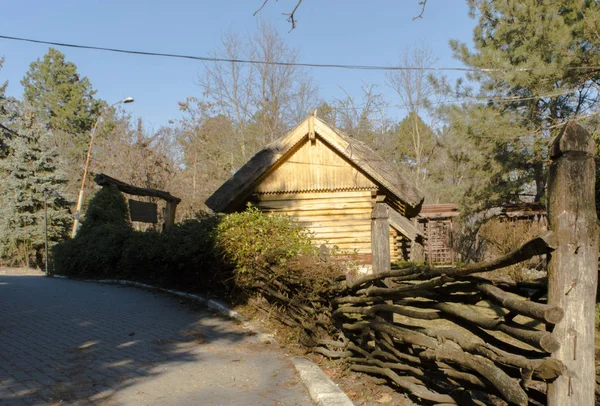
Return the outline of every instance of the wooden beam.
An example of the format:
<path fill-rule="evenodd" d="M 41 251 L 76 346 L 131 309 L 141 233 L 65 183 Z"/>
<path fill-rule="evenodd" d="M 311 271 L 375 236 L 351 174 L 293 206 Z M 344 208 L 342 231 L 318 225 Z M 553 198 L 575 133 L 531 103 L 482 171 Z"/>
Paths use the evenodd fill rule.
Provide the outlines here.
<path fill-rule="evenodd" d="M 130 185 L 121 181 L 104 174 L 96 174 L 93 181 L 100 186 L 111 185 L 115 185 L 121 192 L 138 196 L 158 197 L 170 202 L 177 204 L 182 200 L 172 195 L 168 192 L 149 188 L 142 188 Z"/>
<path fill-rule="evenodd" d="M 385 272 L 389 272 L 391 268 L 390 248 L 389 237 L 389 211 L 388 207 L 385 203 L 377 201 L 371 215 L 371 229 L 372 249 L 373 261 L 372 265 L 374 274 Z"/>
<path fill-rule="evenodd" d="M 548 406 L 593 405 L 595 401 L 595 370 L 594 359 L 595 307 L 598 272 L 598 221 L 595 209 L 595 143 L 592 136 L 578 124 L 569 121 L 554 142 L 550 151 L 551 162 L 548 181 L 549 226 L 556 236 L 559 247 L 550 256 L 548 276 L 548 305 L 564 309 L 564 318 L 554 326 L 553 334 L 562 346 L 551 355 L 566 365 L 568 372 L 548 385 Z"/>

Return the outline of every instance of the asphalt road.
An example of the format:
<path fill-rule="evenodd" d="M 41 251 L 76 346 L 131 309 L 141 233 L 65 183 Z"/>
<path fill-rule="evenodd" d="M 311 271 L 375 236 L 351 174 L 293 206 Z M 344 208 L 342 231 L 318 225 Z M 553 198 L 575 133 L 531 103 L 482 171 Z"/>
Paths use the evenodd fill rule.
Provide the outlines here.
<path fill-rule="evenodd" d="M 129 287 L 80 282 L 33 275 L 0 275 L 0 405 L 58 404 L 93 405 L 311 405 L 312 401 L 289 359 L 276 344 L 263 344 L 236 323 L 170 296 Z"/>

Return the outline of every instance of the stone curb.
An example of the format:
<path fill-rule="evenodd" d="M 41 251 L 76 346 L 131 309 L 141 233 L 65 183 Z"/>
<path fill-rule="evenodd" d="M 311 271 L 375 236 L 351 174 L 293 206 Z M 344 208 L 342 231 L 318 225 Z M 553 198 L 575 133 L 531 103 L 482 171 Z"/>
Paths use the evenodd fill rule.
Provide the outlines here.
<path fill-rule="evenodd" d="M 330 380 L 320 368 L 308 359 L 301 357 L 294 357 L 292 360 L 302 380 L 306 386 L 314 402 L 320 406 L 353 406 L 353 402 L 348 397 L 335 383 Z"/>
<path fill-rule="evenodd" d="M 318 366 L 308 359 L 301 357 L 293 357 L 292 361 L 302 380 L 315 404 L 321 406 L 352 406 L 354 405 L 348 397 L 336 384 L 332 382 Z M 61 279 L 66 279 L 91 283 L 99 283 L 131 286 L 168 293 L 177 296 L 193 300 L 208 307 L 210 309 L 217 313 L 240 322 L 245 328 L 255 334 L 261 342 L 278 343 L 272 334 L 267 334 L 263 333 L 253 325 L 245 320 L 244 317 L 237 312 L 230 309 L 224 304 L 214 300 L 204 298 L 203 296 L 159 287 L 128 280 L 88 280 L 72 279 L 62 275 L 50 275 L 50 277 Z"/>

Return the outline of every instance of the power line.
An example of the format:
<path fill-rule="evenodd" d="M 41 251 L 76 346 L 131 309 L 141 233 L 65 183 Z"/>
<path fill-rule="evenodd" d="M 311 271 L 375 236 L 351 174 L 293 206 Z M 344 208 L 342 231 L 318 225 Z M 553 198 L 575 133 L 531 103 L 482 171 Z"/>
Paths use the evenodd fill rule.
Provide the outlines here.
<path fill-rule="evenodd" d="M 291 62 L 237 59 L 166 53 L 131 50 L 65 43 L 25 38 L 0 35 L 0 39 L 10 40 L 42 44 L 81 49 L 111 52 L 135 55 L 152 56 L 182 59 L 196 60 L 208 62 L 221 62 L 247 64 L 320 68 L 362 70 L 399 71 L 449 71 L 470 72 L 489 73 L 547 71 L 555 71 L 559 70 L 570 71 L 585 71 L 600 70 L 600 66 L 578 66 L 561 68 L 545 67 L 533 67 L 487 68 L 449 67 L 419 67 L 397 66 L 369 65 L 333 64 Z"/>
<path fill-rule="evenodd" d="M 559 92 L 529 96 L 474 96 L 452 99 L 431 102 L 427 101 L 411 104 L 388 104 L 384 103 L 373 106 L 373 110 L 400 109 L 410 110 L 412 108 L 416 106 L 422 107 L 442 105 L 469 103 L 485 103 L 493 101 L 502 102 L 515 102 L 535 100 L 554 97 L 565 96 L 570 94 L 574 94 L 577 90 L 568 90 L 563 92 Z M 363 103 L 352 106 L 344 106 L 344 109 L 347 109 L 357 111 L 368 106 L 368 104 Z"/>

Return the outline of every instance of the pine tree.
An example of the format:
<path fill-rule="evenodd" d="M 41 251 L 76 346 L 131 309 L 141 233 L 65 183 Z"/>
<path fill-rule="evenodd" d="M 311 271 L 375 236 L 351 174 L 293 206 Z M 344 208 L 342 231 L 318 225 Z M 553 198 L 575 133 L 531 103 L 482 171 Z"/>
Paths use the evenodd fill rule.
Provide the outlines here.
<path fill-rule="evenodd" d="M 39 119 L 29 105 L 14 121 L 15 135 L 6 143 L 11 153 L 5 158 L 0 160 L 0 172 L 4 172 L 3 186 L 0 192 L 0 200 L 3 204 L 0 208 L 0 257 L 14 261 L 18 261 L 27 265 L 35 264 L 39 266 L 43 265 L 45 236 L 44 229 L 44 191 L 58 191 L 64 183 L 60 168 L 57 151 L 52 145 L 50 134 L 45 128 L 45 122 Z M 62 204 L 61 197 L 48 196 L 48 234 L 50 243 L 54 243 L 67 237 L 71 221 L 68 210 Z"/>
<path fill-rule="evenodd" d="M 474 45 L 472 50 L 465 44 L 450 42 L 456 57 L 468 66 L 485 69 L 468 76 L 479 84 L 480 97 L 489 99 L 486 106 L 457 107 L 450 113 L 451 123 L 457 135 L 468 139 L 476 147 L 487 153 L 488 161 L 474 162 L 474 167 L 487 177 L 485 181 L 474 187 L 470 197 L 478 196 L 477 202 L 486 205 L 500 201 L 543 200 L 545 191 L 547 150 L 549 141 L 567 120 L 585 116 L 597 110 L 597 87 L 600 82 L 600 70 L 586 68 L 600 65 L 600 54 L 596 51 L 600 45 L 600 2 L 592 0 L 563 1 L 543 0 L 506 0 L 500 1 L 468 0 L 473 18 L 478 15 L 479 22 L 474 31 Z"/>
<path fill-rule="evenodd" d="M 91 129 L 106 103 L 93 97 L 96 93 L 87 77 L 81 77 L 75 64 L 66 60 L 64 55 L 58 50 L 50 48 L 43 58 L 33 62 L 21 82 L 24 88 L 23 100 L 30 105 L 45 124 L 52 136 L 53 143 L 57 146 L 61 159 L 65 161 L 65 176 L 70 180 L 75 180 L 79 178 L 87 149 Z M 71 195 L 75 195 L 75 189 L 66 191 Z M 98 131 L 97 138 L 102 137 L 102 131 Z M 77 185 L 76 180 L 70 185 Z"/>
<path fill-rule="evenodd" d="M 14 116 L 14 110 L 13 105 L 15 104 L 15 100 L 6 96 L 6 91 L 8 84 L 7 80 L 2 84 L 0 84 L 0 159 L 2 159 L 8 155 L 9 151 L 7 143 L 12 137 L 15 131 L 10 128 L 12 119 Z M 4 60 L 4 59 L 0 57 L 0 68 L 1 70 Z"/>
<path fill-rule="evenodd" d="M 21 81 L 24 91 L 24 101 L 28 102 L 32 107 L 41 113 L 42 117 L 48 123 L 48 130 L 64 132 L 73 136 L 87 138 L 87 133 L 91 128 L 102 106 L 102 102 L 94 99 L 96 93 L 87 77 L 80 77 L 75 64 L 67 61 L 62 53 L 54 48 L 50 48 L 43 58 L 31 63 L 29 70 Z"/>

